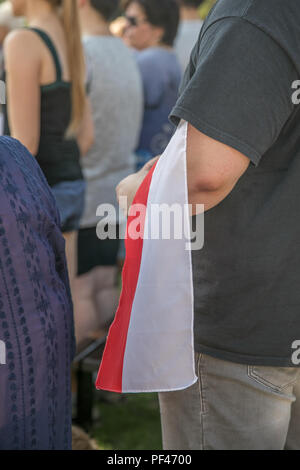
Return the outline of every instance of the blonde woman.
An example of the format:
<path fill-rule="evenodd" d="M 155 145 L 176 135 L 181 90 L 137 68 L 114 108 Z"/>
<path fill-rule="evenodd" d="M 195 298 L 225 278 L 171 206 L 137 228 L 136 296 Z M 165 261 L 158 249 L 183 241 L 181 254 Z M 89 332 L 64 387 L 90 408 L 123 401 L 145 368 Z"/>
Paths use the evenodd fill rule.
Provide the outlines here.
<path fill-rule="evenodd" d="M 77 6 L 75 0 L 11 0 L 14 16 L 25 16 L 28 27 L 9 33 L 4 46 L 7 93 L 7 101 L 5 133 L 21 141 L 36 158 L 54 194 L 60 213 L 62 231 L 66 241 L 66 249 L 71 285 L 76 271 L 76 237 L 80 218 L 83 210 L 85 186 L 79 161 L 81 155 L 85 154 L 93 143 L 93 127 L 89 103 L 86 98 L 84 86 L 85 72 L 84 58 L 81 44 Z"/>

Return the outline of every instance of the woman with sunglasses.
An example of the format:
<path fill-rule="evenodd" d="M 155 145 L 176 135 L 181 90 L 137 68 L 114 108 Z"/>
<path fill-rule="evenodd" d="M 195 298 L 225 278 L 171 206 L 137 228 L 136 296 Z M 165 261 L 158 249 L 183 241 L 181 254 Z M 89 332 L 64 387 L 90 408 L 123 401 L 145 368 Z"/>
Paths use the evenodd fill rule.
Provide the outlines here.
<path fill-rule="evenodd" d="M 177 0 L 128 0 L 125 4 L 125 16 L 127 23 L 123 38 L 127 44 L 137 50 L 136 57 L 140 70 L 144 87 L 144 115 L 142 128 L 137 151 L 137 169 L 143 167 L 145 163 L 155 156 L 162 153 L 165 149 L 173 133 L 173 125 L 169 122 L 168 117 L 177 99 L 182 71 L 173 48 L 179 23 L 179 8 Z"/>
<path fill-rule="evenodd" d="M 76 237 L 84 205 L 85 186 L 80 165 L 80 155 L 86 153 L 93 141 L 93 127 L 90 107 L 85 94 L 85 68 L 83 51 L 81 42 L 77 3 L 73 0 L 11 0 L 14 16 L 25 16 L 28 27 L 13 32 L 7 37 L 4 48 L 7 90 L 7 97 L 5 133 L 21 141 L 36 158 L 45 175 L 57 202 L 61 219 L 61 226 L 66 242 L 67 258 L 71 284 L 76 274 Z"/>

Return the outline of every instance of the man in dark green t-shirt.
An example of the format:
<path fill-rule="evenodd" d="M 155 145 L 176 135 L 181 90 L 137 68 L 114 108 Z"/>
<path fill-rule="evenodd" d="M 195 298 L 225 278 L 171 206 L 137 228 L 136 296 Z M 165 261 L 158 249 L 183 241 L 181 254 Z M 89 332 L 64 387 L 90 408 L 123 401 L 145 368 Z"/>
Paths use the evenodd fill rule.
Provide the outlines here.
<path fill-rule="evenodd" d="M 300 449 L 300 216 L 300 110 L 297 89 L 300 72 L 300 9 L 298 0 L 219 0 L 204 23 L 182 83 L 180 96 L 169 118 L 177 125 L 183 119 L 189 123 L 187 153 L 189 198 L 191 203 L 205 204 L 205 242 L 203 250 L 193 252 L 194 297 L 195 310 L 194 327 L 196 368 L 199 379 L 195 385 L 185 390 L 159 394 L 164 444 L 164 449 Z"/>

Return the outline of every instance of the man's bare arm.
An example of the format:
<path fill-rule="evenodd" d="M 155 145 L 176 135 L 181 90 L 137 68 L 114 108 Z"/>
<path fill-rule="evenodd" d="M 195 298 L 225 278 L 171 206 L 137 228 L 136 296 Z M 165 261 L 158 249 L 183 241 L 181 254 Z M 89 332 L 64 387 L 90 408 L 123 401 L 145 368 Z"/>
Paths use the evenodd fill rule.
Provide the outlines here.
<path fill-rule="evenodd" d="M 189 203 L 193 205 L 193 215 L 196 211 L 195 204 L 204 204 L 206 211 L 216 206 L 229 195 L 240 178 L 248 168 L 250 161 L 247 157 L 238 151 L 226 145 L 207 136 L 189 124 L 188 127 L 187 150 L 187 172 L 189 199 Z"/>
<path fill-rule="evenodd" d="M 207 136 L 189 124 L 188 128 L 187 147 L 187 172 L 189 199 L 189 203 L 193 205 L 193 213 L 196 214 L 196 204 L 204 204 L 205 211 L 210 209 L 217 205 L 229 195 L 240 178 L 249 166 L 250 160 L 240 152 L 226 145 Z M 122 181 L 117 188 L 117 194 L 119 202 L 123 196 L 128 197 L 128 208 L 129 208 L 140 185 L 145 177 L 159 157 L 157 157 L 148 163 L 139 172 L 129 176 Z"/>

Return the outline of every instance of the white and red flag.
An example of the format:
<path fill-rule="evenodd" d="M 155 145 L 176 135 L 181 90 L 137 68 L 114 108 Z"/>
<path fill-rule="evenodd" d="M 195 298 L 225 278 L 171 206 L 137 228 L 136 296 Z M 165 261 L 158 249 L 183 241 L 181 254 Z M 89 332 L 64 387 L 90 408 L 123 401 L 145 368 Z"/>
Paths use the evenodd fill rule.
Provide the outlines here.
<path fill-rule="evenodd" d="M 193 314 L 193 285 L 191 251 L 188 247 L 190 224 L 188 203 L 186 157 L 187 122 L 181 121 L 166 150 L 144 180 L 137 193 L 133 202 L 133 207 L 141 209 L 137 220 L 136 214 L 129 214 L 127 226 L 126 247 L 126 256 L 122 278 L 123 285 L 118 309 L 113 323 L 110 329 L 96 383 L 97 388 L 120 393 L 172 391 L 187 388 L 196 382 L 194 362 Z M 181 225 L 182 233 L 180 237 L 180 227 L 173 227 L 178 236 L 163 237 L 164 227 L 159 227 L 158 218 L 153 216 L 153 209 L 173 206 L 182 209 Z M 133 227 L 139 229 L 141 236 L 137 237 Z"/>

